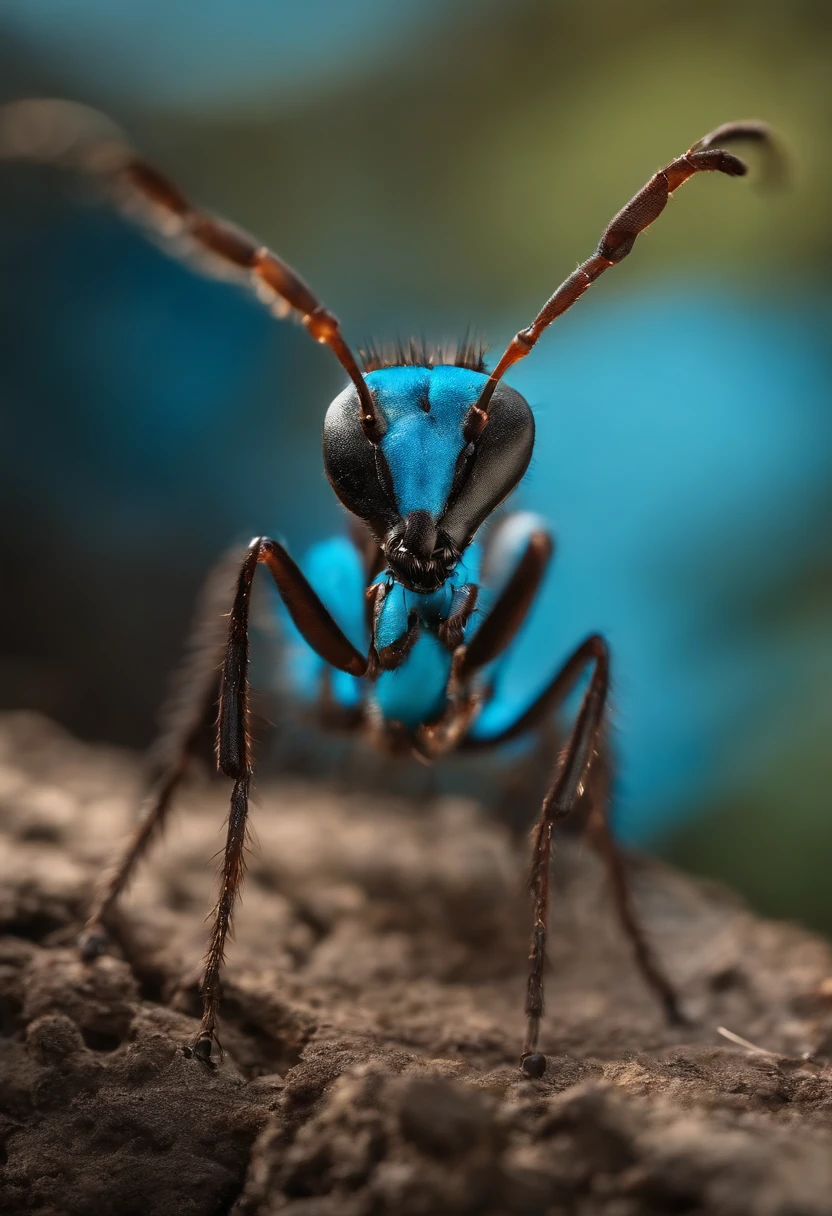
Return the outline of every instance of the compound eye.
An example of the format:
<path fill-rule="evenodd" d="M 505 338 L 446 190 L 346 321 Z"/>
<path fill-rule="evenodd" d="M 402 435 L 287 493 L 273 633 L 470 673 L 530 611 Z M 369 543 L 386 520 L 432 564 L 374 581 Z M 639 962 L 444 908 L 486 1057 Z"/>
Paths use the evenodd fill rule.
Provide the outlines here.
<path fill-rule="evenodd" d="M 530 460 L 534 442 L 534 419 L 528 404 L 519 393 L 501 382 L 494 393 L 488 410 L 487 423 L 475 439 L 469 438 L 457 462 L 452 489 L 439 527 L 458 551 L 465 549 L 484 520 L 507 496 L 524 474 Z"/>
<path fill-rule="evenodd" d="M 333 401 L 326 415 L 323 433 L 323 450 L 325 470 L 335 493 L 346 508 L 366 523 L 376 538 L 385 536 L 401 519 L 396 507 L 390 471 L 381 448 L 368 440 L 363 430 L 358 393 L 351 385 Z"/>

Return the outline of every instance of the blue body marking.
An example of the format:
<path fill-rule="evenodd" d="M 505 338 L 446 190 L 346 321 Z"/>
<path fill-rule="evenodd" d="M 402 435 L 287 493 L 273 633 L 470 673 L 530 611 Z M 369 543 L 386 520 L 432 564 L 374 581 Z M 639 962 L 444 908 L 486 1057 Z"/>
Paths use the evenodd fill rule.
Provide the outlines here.
<path fill-rule="evenodd" d="M 545 519 L 529 511 L 506 515 L 489 536 L 487 563 L 481 572 L 481 546 L 474 541 L 448 581 L 434 593 L 422 594 L 410 591 L 383 573 L 374 581 L 389 587 L 377 616 L 374 643 L 379 650 L 405 635 L 412 610 L 418 612 L 421 634 L 403 664 L 394 670 L 382 672 L 368 690 L 362 689 L 364 681 L 329 667 L 301 637 L 282 605 L 279 613 L 288 642 L 285 671 L 292 693 L 305 703 L 314 704 L 318 699 L 324 672 L 328 669 L 332 696 L 343 709 L 357 709 L 365 692 L 385 720 L 398 721 L 411 730 L 438 717 L 444 707 L 452 657 L 437 635 L 440 624 L 450 613 L 454 591 L 470 582 L 480 585 L 478 609 L 465 628 L 465 641 L 470 641 L 480 622 L 509 580 L 534 531 L 546 530 Z M 366 651 L 370 640 L 366 621 L 365 576 L 358 550 L 346 537 L 335 537 L 313 545 L 300 563 L 317 593 L 354 645 Z M 510 649 L 480 673 L 494 691 L 470 727 L 471 737 L 483 741 L 496 734 L 523 711 L 528 696 L 519 699 L 506 678 Z"/>
<path fill-rule="evenodd" d="M 396 641 L 406 633 L 411 610 L 417 611 L 422 632 L 403 665 L 392 671 L 382 672 L 371 687 L 371 699 L 385 719 L 398 721 L 413 729 L 437 716 L 442 710 L 451 667 L 451 654 L 438 638 L 438 626 L 449 614 L 454 591 L 465 583 L 477 581 L 479 570 L 479 546 L 474 542 L 446 584 L 430 595 L 411 592 L 382 573 L 375 582 L 390 585 L 377 617 L 374 644 L 379 649 Z M 346 537 L 336 537 L 314 544 L 299 563 L 318 595 L 354 645 L 366 652 L 370 639 L 366 623 L 365 574 L 356 548 Z M 329 667 L 305 641 L 293 623 L 281 600 L 277 607 L 287 644 L 283 672 L 293 696 L 310 705 L 319 699 L 323 674 L 328 670 L 332 697 L 344 709 L 354 709 L 361 703 L 363 680 Z M 477 623 L 473 616 L 467 628 L 472 632 Z"/>
<path fill-rule="evenodd" d="M 404 663 L 394 670 L 382 672 L 372 686 L 372 700 L 385 719 L 398 721 L 412 729 L 437 717 L 445 705 L 447 684 L 451 673 L 452 655 L 438 637 L 439 626 L 450 614 L 454 592 L 464 584 L 478 581 L 479 549 L 475 542 L 468 550 L 447 582 L 435 592 L 424 594 L 413 592 L 393 581 L 378 613 L 374 640 L 377 650 L 394 642 L 406 633 L 411 612 L 417 612 L 421 629 L 417 640 Z M 472 617 L 466 629 L 466 634 L 475 627 L 476 618 Z M 382 574 L 376 582 L 389 581 Z"/>
<path fill-rule="evenodd" d="M 317 543 L 308 550 L 299 564 L 314 589 L 351 642 L 362 652 L 366 651 L 368 642 L 365 618 L 365 596 L 366 576 L 358 551 L 347 537 L 333 537 Z M 319 698 L 324 671 L 329 670 L 333 698 L 345 709 L 354 709 L 360 704 L 362 697 L 362 680 L 331 667 L 307 643 L 295 626 L 282 601 L 277 599 L 278 611 L 287 645 L 284 657 L 284 675 L 293 694 L 305 703 L 314 704 Z"/>
<path fill-rule="evenodd" d="M 491 532 L 488 539 L 488 557 L 483 573 L 479 602 L 483 614 L 487 613 L 511 577 L 525 550 L 533 533 L 541 531 L 549 533 L 545 518 L 533 512 L 519 511 L 506 516 Z M 536 697 L 526 692 L 518 696 L 510 667 L 513 650 L 511 646 L 480 672 L 480 676 L 491 687 L 491 694 L 483 705 L 469 728 L 470 738 L 485 741 L 498 735 L 523 713 Z"/>
<path fill-rule="evenodd" d="M 463 446 L 462 421 L 473 401 L 477 399 L 488 378 L 485 374 L 454 366 L 440 366 L 433 368 L 403 366 L 372 372 L 366 378 L 388 425 L 380 444 L 391 473 L 398 509 L 403 516 L 414 510 L 427 510 L 436 520 L 448 498 L 458 457 Z"/>

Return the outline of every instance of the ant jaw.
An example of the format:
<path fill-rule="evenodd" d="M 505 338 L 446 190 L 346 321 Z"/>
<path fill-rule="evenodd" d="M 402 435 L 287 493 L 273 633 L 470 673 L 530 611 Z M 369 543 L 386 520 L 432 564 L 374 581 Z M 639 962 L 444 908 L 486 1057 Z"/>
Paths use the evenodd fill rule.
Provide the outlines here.
<path fill-rule="evenodd" d="M 458 563 L 460 554 L 443 533 L 436 533 L 434 526 L 431 522 L 434 546 L 430 554 L 414 552 L 408 544 L 408 523 L 414 514 L 427 515 L 425 512 L 414 513 L 389 533 L 383 545 L 383 550 L 390 572 L 396 580 L 408 590 L 421 594 L 431 594 L 445 583 Z"/>

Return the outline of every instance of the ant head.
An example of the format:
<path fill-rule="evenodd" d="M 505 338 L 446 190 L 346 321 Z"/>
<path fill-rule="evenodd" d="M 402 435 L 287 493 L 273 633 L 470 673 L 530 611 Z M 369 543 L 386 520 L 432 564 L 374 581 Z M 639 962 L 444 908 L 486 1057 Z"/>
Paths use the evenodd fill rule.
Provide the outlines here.
<path fill-rule="evenodd" d="M 388 366 L 365 376 L 382 423 L 380 439 L 372 443 L 362 427 L 358 393 L 352 385 L 337 397 L 327 411 L 323 436 L 324 460 L 327 475 L 342 504 L 367 524 L 381 546 L 390 569 L 398 580 L 415 591 L 428 593 L 444 583 L 481 524 L 518 483 L 528 467 L 534 440 L 534 419 L 528 404 L 517 392 L 500 382 L 489 404 L 487 426 L 474 435 L 468 418 L 488 379 L 483 372 L 462 366 Z"/>

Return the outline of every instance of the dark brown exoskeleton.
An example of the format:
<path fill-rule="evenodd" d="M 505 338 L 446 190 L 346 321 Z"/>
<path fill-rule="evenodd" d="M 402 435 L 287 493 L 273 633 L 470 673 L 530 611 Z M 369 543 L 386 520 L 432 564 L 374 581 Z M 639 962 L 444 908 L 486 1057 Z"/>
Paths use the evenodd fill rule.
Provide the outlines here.
<path fill-rule="evenodd" d="M 602 273 L 628 256 L 637 238 L 663 211 L 672 193 L 698 172 L 743 176 L 747 166 L 723 145 L 744 139 L 777 151 L 768 128 L 757 122 L 727 123 L 656 173 L 608 225 L 595 252 L 566 279 L 530 324 L 516 334 L 489 375 L 479 354 L 465 343 L 451 355 L 401 347 L 389 361 L 372 352 L 360 367 L 343 337 L 339 323 L 291 268 L 254 238 L 194 206 L 167 178 L 136 155 L 112 123 L 84 107 L 57 101 L 24 101 L 0 108 L 0 155 L 57 162 L 92 176 L 119 206 L 142 219 L 203 268 L 238 278 L 280 315 L 294 313 L 317 341 L 331 347 L 351 383 L 329 408 L 324 433 L 324 463 L 334 491 L 372 537 L 365 545 L 370 646 L 359 650 L 281 543 L 264 537 L 254 540 L 236 570 L 236 584 L 227 625 L 216 594 L 209 594 L 201 615 L 202 627 L 157 757 L 156 780 L 126 851 L 100 887 L 80 944 L 86 958 L 94 957 L 106 944 L 105 922 L 151 841 L 159 831 L 190 762 L 201 723 L 219 688 L 218 767 L 234 782 L 220 885 L 202 983 L 203 1018 L 191 1050 L 202 1060 L 211 1060 L 220 994 L 220 973 L 230 922 L 241 883 L 252 769 L 248 673 L 250 600 L 256 568 L 265 565 L 304 640 L 327 665 L 364 681 L 360 704 L 349 720 L 383 745 L 406 746 L 430 763 L 451 751 L 493 747 L 545 725 L 588 671 L 590 677 L 534 827 L 531 878 L 533 916 L 522 1067 L 527 1076 L 541 1077 L 547 1064 L 538 1047 L 543 1002 L 552 830 L 578 808 L 601 746 L 609 683 L 609 652 L 603 637 L 591 635 L 574 651 L 537 699 L 510 725 L 487 737 L 477 733 L 477 715 L 492 694 L 482 672 L 511 644 L 535 596 L 553 550 L 548 530 L 535 526 L 525 534 L 508 576 L 496 587 L 461 581 L 464 552 L 480 526 L 524 475 L 532 450 L 535 424 L 526 401 L 500 381 L 511 366 L 529 353 L 547 327 L 575 303 Z M 415 420 L 431 418 L 434 386 L 442 383 L 445 432 L 440 456 L 449 460 L 447 485 L 435 503 L 404 502 L 400 453 L 393 442 L 403 409 Z M 620 919 L 643 977 L 671 1020 L 681 1020 L 680 1004 L 635 915 L 622 859 L 609 827 L 606 799 L 593 798 L 588 821 L 590 837 L 606 863 Z M 425 702 L 410 715 L 390 712 L 390 677 L 403 671 L 425 638 L 433 639 L 441 689 L 414 691 Z M 413 396 L 390 406 L 387 373 L 410 369 Z M 488 607 L 475 618 L 478 601 L 491 590 Z"/>

